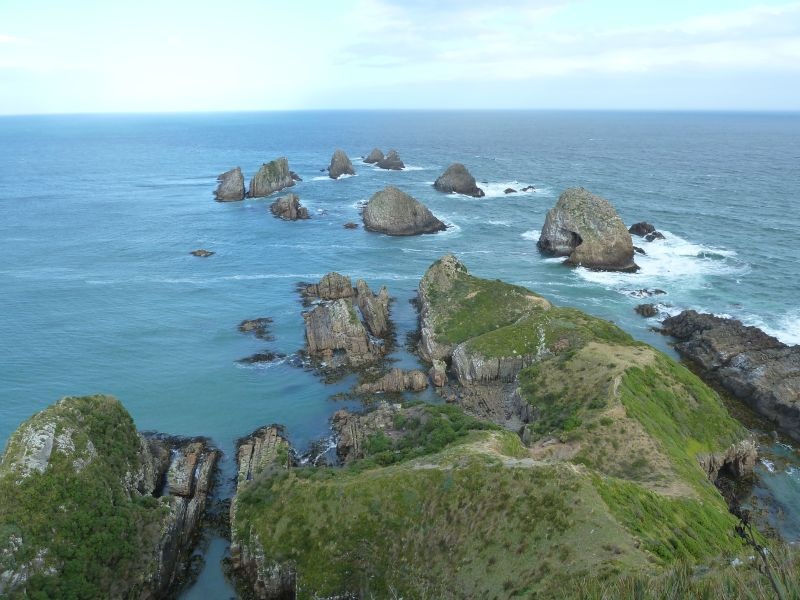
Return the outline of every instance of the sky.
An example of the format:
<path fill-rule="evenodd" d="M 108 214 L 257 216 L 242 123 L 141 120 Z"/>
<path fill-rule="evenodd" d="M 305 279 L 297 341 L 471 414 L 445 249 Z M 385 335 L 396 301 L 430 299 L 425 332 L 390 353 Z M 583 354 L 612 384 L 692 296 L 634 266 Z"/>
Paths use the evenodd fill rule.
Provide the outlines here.
<path fill-rule="evenodd" d="M 228 0 L 224 2 L 178 0 L 96 1 L 74 0 L 0 0 L 0 114 L 346 109 L 505 109 L 800 110 L 800 0 L 494 0 L 490 2 L 401 0 Z"/>

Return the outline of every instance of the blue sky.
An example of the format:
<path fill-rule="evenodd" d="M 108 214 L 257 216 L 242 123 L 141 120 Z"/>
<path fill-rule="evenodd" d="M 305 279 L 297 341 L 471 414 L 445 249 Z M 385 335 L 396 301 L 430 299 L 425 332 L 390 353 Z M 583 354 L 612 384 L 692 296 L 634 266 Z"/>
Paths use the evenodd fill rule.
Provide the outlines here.
<path fill-rule="evenodd" d="M 142 0 L 135 2 L 63 0 L 0 0 L 0 114 L 371 108 L 492 108 L 800 110 L 800 0 L 701 0 L 495 0 L 491 2 L 400 0 L 271 1 L 231 0 L 225 2 Z"/>

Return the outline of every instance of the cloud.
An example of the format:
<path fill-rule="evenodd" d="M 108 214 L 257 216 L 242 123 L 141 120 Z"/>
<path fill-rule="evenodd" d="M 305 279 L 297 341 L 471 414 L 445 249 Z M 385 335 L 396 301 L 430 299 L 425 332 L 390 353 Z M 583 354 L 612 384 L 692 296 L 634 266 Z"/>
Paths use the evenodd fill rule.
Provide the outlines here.
<path fill-rule="evenodd" d="M 0 44 L 6 44 L 17 43 L 20 41 L 17 37 L 9 35 L 4 34 L 0 34 Z"/>

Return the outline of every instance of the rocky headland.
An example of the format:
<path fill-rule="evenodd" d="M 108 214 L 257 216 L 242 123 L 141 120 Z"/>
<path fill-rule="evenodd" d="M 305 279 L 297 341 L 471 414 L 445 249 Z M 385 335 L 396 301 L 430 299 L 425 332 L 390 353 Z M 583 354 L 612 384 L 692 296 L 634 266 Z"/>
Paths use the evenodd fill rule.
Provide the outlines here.
<path fill-rule="evenodd" d="M 363 209 L 362 218 L 366 230 L 397 236 L 407 236 L 438 232 L 446 229 L 446 225 L 432 214 L 428 208 L 414 198 L 394 186 L 389 186 L 373 195 Z"/>
<path fill-rule="evenodd" d="M 244 177 L 240 168 L 238 166 L 218 176 L 217 180 L 219 183 L 215 193 L 215 199 L 220 202 L 237 201 L 243 200 L 245 196 L 245 190 Z"/>
<path fill-rule="evenodd" d="M 343 150 L 337 148 L 333 154 L 328 169 L 329 178 L 337 179 L 343 175 L 355 175 L 355 171 L 352 164 L 351 160 Z"/>
<path fill-rule="evenodd" d="M 11 598 L 35 597 L 60 598 L 165 598 L 189 576 L 188 565 L 213 486 L 219 453 L 202 438 L 185 439 L 138 433 L 129 414 L 117 399 L 106 396 L 66 397 L 23 423 L 10 438 L 0 468 L 0 596 Z"/>
<path fill-rule="evenodd" d="M 288 161 L 284 156 L 267 163 L 262 164 L 255 176 L 251 180 L 247 196 L 249 198 L 265 197 L 273 193 L 294 185 L 295 181 L 289 169 Z"/>
<path fill-rule="evenodd" d="M 789 346 L 755 327 L 746 326 L 736 319 L 724 318 L 689 310 L 663 320 L 662 332 L 678 339 L 675 349 L 695 366 L 703 377 L 721 386 L 734 396 L 745 401 L 753 409 L 776 424 L 781 430 L 796 440 L 800 440 L 800 346 Z"/>
<path fill-rule="evenodd" d="M 486 194 L 482 189 L 477 186 L 475 178 L 471 175 L 464 165 L 460 163 L 453 163 L 434 181 L 434 188 L 443 193 L 454 193 L 477 197 L 482 197 Z"/>
<path fill-rule="evenodd" d="M 601 270 L 632 272 L 639 269 L 633 260 L 634 251 L 631 236 L 623 222 L 609 202 L 583 188 L 570 188 L 562 193 L 554 207 L 548 211 L 537 246 L 542 252 L 554 256 L 565 256 L 568 264 Z"/>

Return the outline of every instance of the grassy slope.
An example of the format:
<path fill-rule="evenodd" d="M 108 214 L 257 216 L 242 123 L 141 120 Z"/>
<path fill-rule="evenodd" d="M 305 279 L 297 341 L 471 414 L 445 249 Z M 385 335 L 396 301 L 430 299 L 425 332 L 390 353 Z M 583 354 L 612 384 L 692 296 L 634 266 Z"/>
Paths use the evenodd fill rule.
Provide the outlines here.
<path fill-rule="evenodd" d="M 117 400 L 105 395 L 65 399 L 31 418 L 11 438 L 0 473 L 0 571 L 29 562 L 44 550 L 44 565 L 57 569 L 57 576 L 34 575 L 27 585 L 27 598 L 93 598 L 106 596 L 124 582 L 138 581 L 141 574 L 143 557 L 150 557 L 165 509 L 155 498 L 131 497 L 122 485 L 120 473 L 137 470 L 139 444 L 132 418 Z M 73 439 L 76 451 L 70 455 L 54 450 L 44 473 L 36 472 L 23 479 L 10 467 L 11 459 L 21 452 L 19 434 L 25 426 L 39 427 L 49 422 L 56 422 L 56 435 L 68 429 L 74 430 Z M 98 455 L 78 473 L 73 464 L 75 457 L 87 456 L 86 447 L 90 440 Z M 2 556 L 2 549 L 13 535 L 23 539 L 23 548 L 12 556 Z M 19 590 L 10 597 L 22 596 L 24 591 Z"/>

